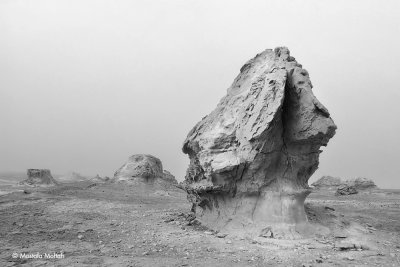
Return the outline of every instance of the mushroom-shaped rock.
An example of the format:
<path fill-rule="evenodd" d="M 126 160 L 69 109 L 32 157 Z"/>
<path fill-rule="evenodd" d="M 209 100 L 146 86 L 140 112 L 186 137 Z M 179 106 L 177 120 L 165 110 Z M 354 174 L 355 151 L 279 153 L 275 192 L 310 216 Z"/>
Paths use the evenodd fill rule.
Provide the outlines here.
<path fill-rule="evenodd" d="M 20 182 L 21 184 L 34 185 L 56 185 L 57 183 L 56 181 L 51 174 L 50 170 L 46 169 L 28 169 L 27 172 L 28 179 L 24 180 L 25 181 Z"/>
<path fill-rule="evenodd" d="M 266 227 L 270 227 L 275 237 L 288 234 L 288 238 L 296 237 L 293 233 L 308 229 L 308 223 L 304 208 L 304 200 L 310 192 L 307 181 L 318 167 L 321 146 L 326 146 L 330 138 L 334 136 L 336 127 L 328 111 L 316 98 L 313 94 L 308 72 L 291 56 L 287 48 L 281 47 L 273 50 L 269 49 L 257 55 L 245 64 L 224 97 L 220 101 L 215 110 L 201 120 L 189 133 L 183 145 L 183 152 L 189 155 L 190 162 L 184 183 L 189 199 L 193 204 L 192 210 L 203 224 L 218 231 L 256 235 L 260 235 Z"/>

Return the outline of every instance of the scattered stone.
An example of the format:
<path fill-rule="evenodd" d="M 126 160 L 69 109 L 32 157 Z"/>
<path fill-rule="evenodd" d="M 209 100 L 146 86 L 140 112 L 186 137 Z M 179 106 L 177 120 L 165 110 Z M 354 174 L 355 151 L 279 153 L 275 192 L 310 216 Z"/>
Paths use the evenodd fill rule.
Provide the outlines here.
<path fill-rule="evenodd" d="M 83 239 L 84 236 L 80 234 L 79 236 L 78 234 L 78 239 Z"/>
<path fill-rule="evenodd" d="M 326 210 L 335 211 L 335 209 L 331 207 L 325 206 L 325 208 Z"/>
<path fill-rule="evenodd" d="M 23 191 L 24 194 L 30 194 L 33 192 L 29 191 L 31 190 L 25 189 Z"/>
<path fill-rule="evenodd" d="M 339 241 L 341 242 L 335 242 L 335 248 L 337 248 L 341 250 L 347 250 L 354 249 L 355 247 L 353 243 L 349 242 Z"/>
<path fill-rule="evenodd" d="M 219 238 L 225 238 L 227 235 L 228 234 L 222 233 L 218 233 L 216 236 Z"/>
<path fill-rule="evenodd" d="M 214 233 L 210 231 L 205 231 L 204 234 L 211 235 Z"/>
<path fill-rule="evenodd" d="M 262 230 L 259 236 L 262 237 L 269 238 L 273 238 L 274 236 L 272 230 L 272 228 L 271 227 L 267 227 L 263 229 Z"/>

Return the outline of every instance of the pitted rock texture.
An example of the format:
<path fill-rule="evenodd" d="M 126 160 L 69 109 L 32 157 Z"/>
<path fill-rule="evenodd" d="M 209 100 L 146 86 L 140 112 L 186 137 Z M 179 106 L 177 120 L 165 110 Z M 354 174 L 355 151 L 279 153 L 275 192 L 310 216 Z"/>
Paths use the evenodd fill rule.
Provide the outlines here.
<path fill-rule="evenodd" d="M 189 133 L 183 145 L 183 152 L 189 155 L 190 161 L 184 184 L 197 217 L 203 224 L 218 231 L 247 232 L 259 235 L 266 227 L 272 227 L 275 236 L 279 236 L 280 229 L 284 233 L 291 233 L 307 226 L 307 218 L 304 209 L 304 200 L 310 191 L 307 183 L 309 178 L 319 166 L 320 146 L 326 146 L 330 138 L 334 136 L 336 127 L 328 111 L 316 98 L 313 94 L 308 72 L 291 56 L 287 48 L 280 47 L 273 50 L 269 49 L 257 55 L 245 64 L 224 97 L 220 101 L 215 110 L 201 120 Z"/>
<path fill-rule="evenodd" d="M 27 172 L 28 179 L 25 180 L 21 182 L 21 184 L 34 185 L 56 185 L 57 183 L 56 181 L 51 174 L 50 170 L 46 169 L 28 169 Z"/>

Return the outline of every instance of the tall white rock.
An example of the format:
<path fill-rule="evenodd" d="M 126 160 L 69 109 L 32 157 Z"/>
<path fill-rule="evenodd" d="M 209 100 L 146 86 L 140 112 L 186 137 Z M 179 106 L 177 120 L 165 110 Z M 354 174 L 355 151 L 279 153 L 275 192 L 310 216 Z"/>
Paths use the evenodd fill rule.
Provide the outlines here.
<path fill-rule="evenodd" d="M 318 167 L 321 146 L 326 146 L 330 138 L 334 136 L 336 127 L 328 111 L 314 96 L 308 72 L 291 56 L 287 48 L 280 47 L 273 50 L 269 49 L 257 55 L 245 64 L 231 86 L 214 111 L 197 123 L 189 133 L 183 145 L 183 152 L 189 155 L 190 162 L 185 179 L 185 186 L 197 217 L 203 224 L 216 230 L 235 233 L 244 232 L 256 235 L 262 234 L 263 230 L 272 228 L 276 235 L 300 232 L 307 227 L 307 219 L 304 209 L 304 201 L 309 192 L 307 181 Z"/>

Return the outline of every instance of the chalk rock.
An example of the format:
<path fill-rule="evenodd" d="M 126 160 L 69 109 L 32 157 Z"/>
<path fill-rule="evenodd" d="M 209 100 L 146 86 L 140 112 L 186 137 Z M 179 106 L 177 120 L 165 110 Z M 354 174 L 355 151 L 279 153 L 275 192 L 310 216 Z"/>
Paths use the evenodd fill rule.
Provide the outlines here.
<path fill-rule="evenodd" d="M 263 229 L 270 227 L 275 236 L 280 236 L 279 232 L 292 234 L 308 227 L 307 218 L 304 209 L 304 200 L 310 192 L 307 181 L 318 167 L 321 146 L 326 146 L 330 138 L 334 136 L 336 127 L 328 111 L 316 98 L 313 94 L 308 72 L 291 56 L 287 48 L 280 47 L 273 50 L 269 49 L 257 55 L 245 64 L 224 97 L 220 101 L 215 110 L 201 120 L 189 133 L 183 145 L 183 152 L 189 156 L 190 162 L 184 183 L 189 199 L 193 204 L 192 209 L 203 224 L 217 231 L 231 232 L 235 234 L 243 232 L 257 236 L 261 234 Z"/>
<path fill-rule="evenodd" d="M 46 169 L 28 169 L 27 172 L 28 179 L 27 179 L 19 183 L 21 184 L 34 185 L 56 185 L 57 183 L 56 181 L 51 174 L 50 170 Z"/>
<path fill-rule="evenodd" d="M 338 177 L 327 176 L 323 176 L 318 180 L 311 185 L 318 189 L 335 189 L 341 185 L 342 183 L 341 179 Z"/>

